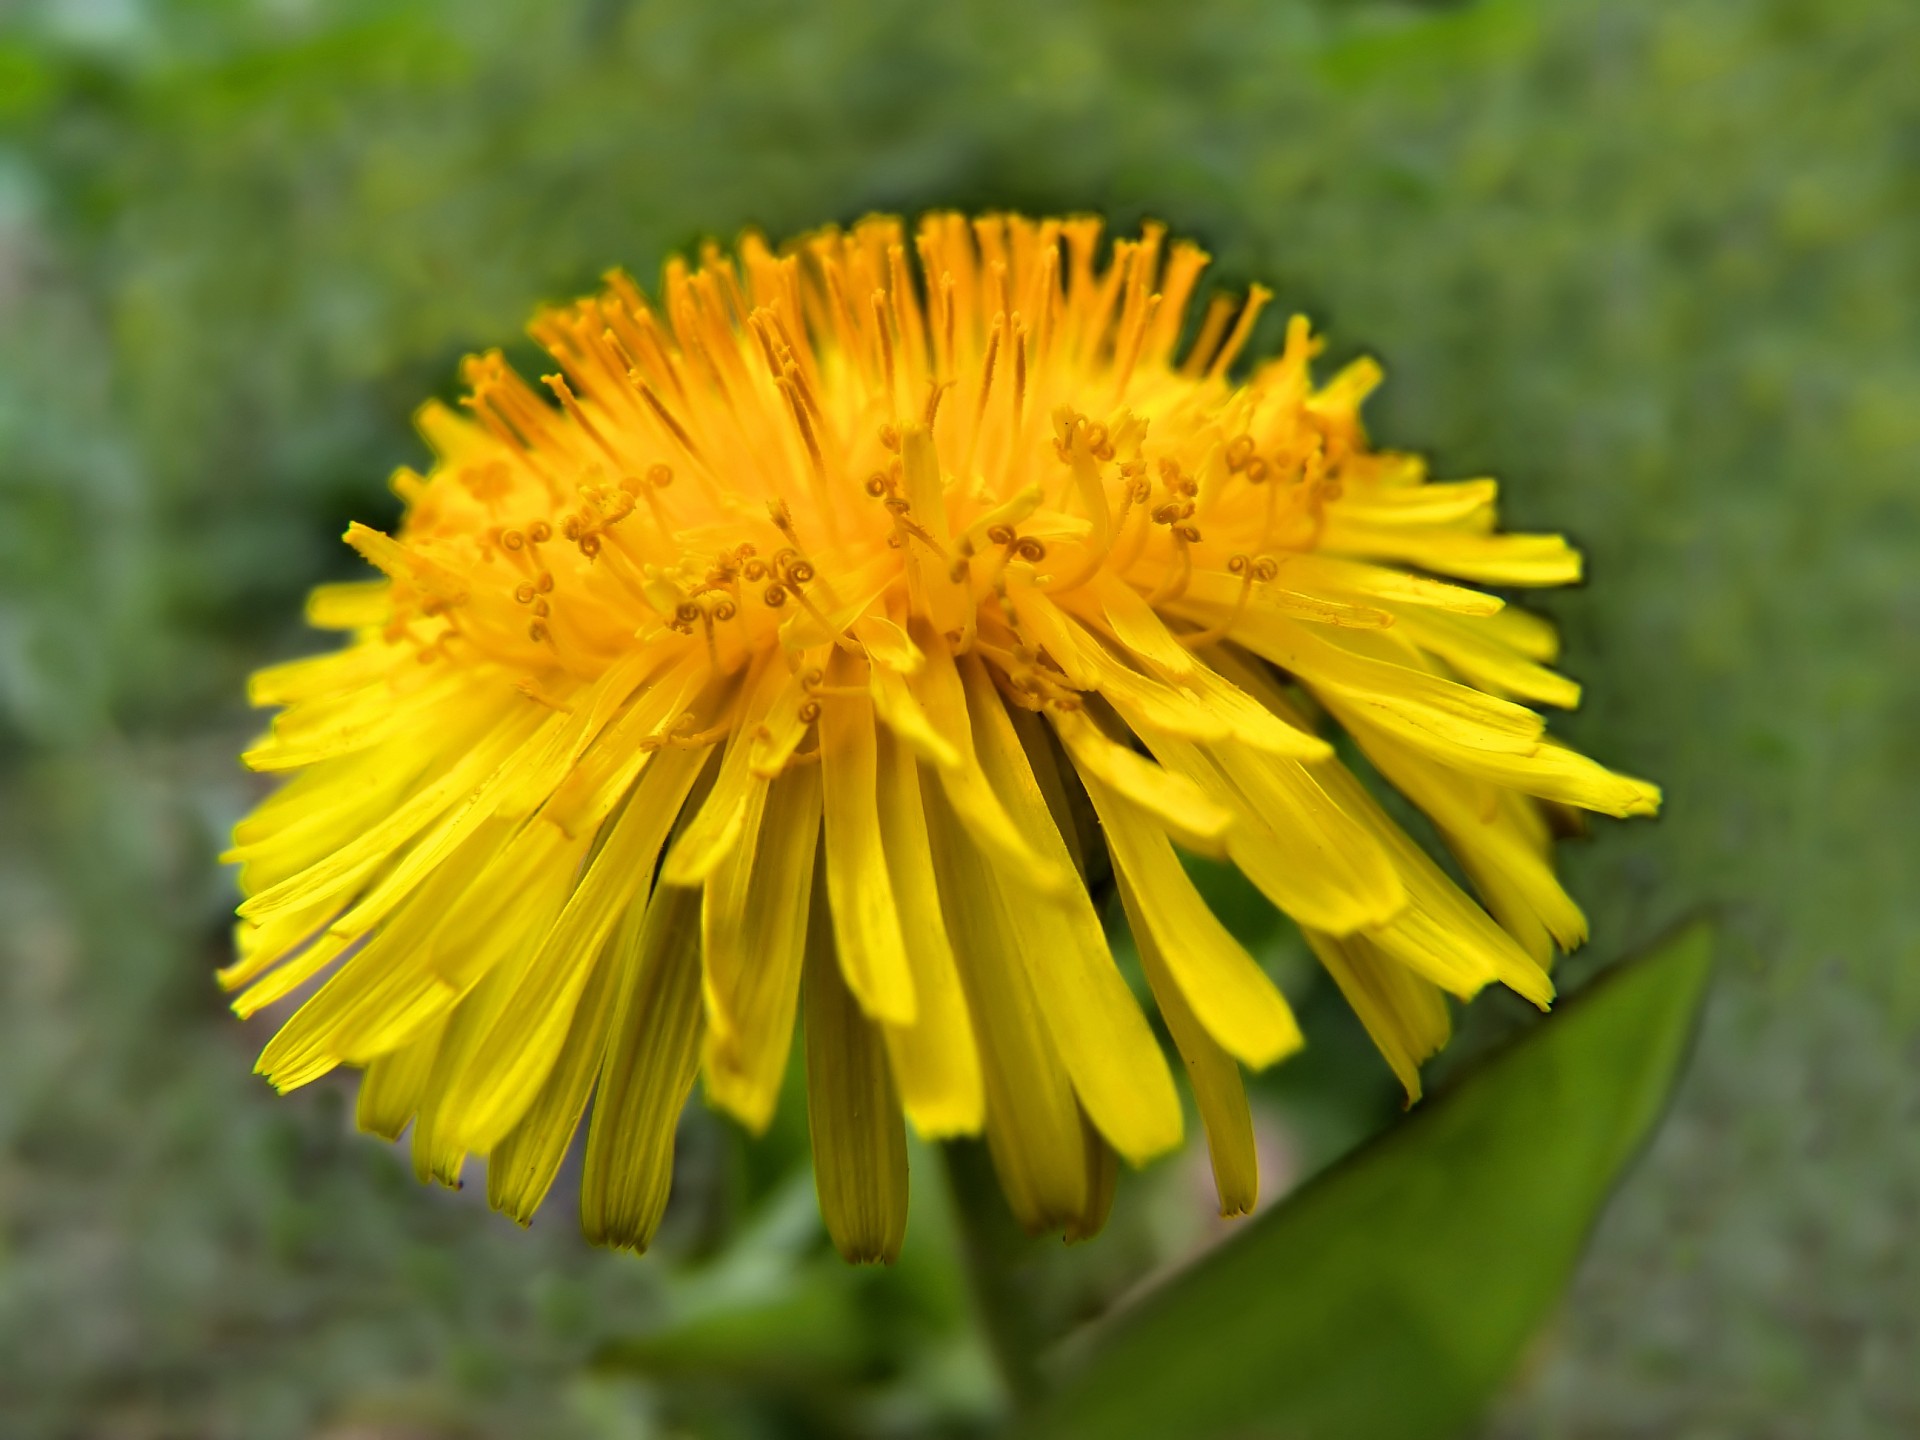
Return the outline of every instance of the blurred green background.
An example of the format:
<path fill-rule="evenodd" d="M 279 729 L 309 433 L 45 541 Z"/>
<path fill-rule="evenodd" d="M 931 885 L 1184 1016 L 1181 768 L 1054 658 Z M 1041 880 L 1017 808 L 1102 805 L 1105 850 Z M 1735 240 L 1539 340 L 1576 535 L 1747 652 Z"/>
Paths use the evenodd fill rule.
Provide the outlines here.
<path fill-rule="evenodd" d="M 532 308 L 711 236 L 942 204 L 1155 215 L 1208 244 L 1228 280 L 1265 279 L 1332 333 L 1335 359 L 1370 350 L 1390 374 L 1369 415 L 1380 442 L 1430 451 L 1440 474 L 1502 476 L 1513 525 L 1565 529 L 1590 552 L 1591 586 L 1546 598 L 1590 699 L 1562 733 L 1668 790 L 1658 823 L 1603 824 L 1565 860 L 1598 937 L 1572 982 L 1703 905 L 1722 909 L 1721 968 L 1695 1061 L 1666 1128 L 1610 1208 L 1571 1294 L 1487 1423 L 1489 1437 L 1887 1437 L 1920 1435 L 1920 883 L 1920 9 L 1907 0 L 1346 0 L 954 0 L 937 6 L 611 0 L 20 0 L 0 7 L 0 1436 L 219 1440 L 969 1434 L 998 1403 L 955 1264 L 937 1164 L 917 1156 L 914 1231 L 896 1273 L 846 1273 L 822 1250 L 795 1104 L 757 1148 L 694 1106 L 669 1230 L 645 1261 L 588 1251 L 562 1194 L 524 1236 L 467 1194 L 416 1189 L 400 1154 L 352 1134 L 347 1085 L 275 1100 L 249 1070 L 265 1030 L 232 1022 L 208 975 L 224 954 L 232 883 L 211 858 L 258 787 L 237 768 L 247 670 L 314 645 L 297 623 L 303 590 L 356 568 L 336 538 L 348 519 L 391 520 L 386 473 L 425 456 L 406 419 L 467 351 L 516 336 Z M 1393 1084 L 1270 916 L 1236 908 L 1304 1011 L 1312 1048 L 1259 1088 L 1277 1191 L 1393 1115 Z M 1034 1306 L 1053 1330 L 1101 1308 L 1144 1270 L 1206 1240 L 1209 1192 L 1191 1155 L 1125 1184 L 1110 1235 L 1034 1270 Z M 1520 1019 L 1488 996 L 1442 1071 Z"/>

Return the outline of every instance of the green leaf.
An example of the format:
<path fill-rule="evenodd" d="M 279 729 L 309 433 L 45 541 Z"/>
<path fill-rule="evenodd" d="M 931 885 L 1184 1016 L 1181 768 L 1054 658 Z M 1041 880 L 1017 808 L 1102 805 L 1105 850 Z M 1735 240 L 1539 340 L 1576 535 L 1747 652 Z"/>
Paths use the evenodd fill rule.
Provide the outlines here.
<path fill-rule="evenodd" d="M 1710 929 L 1697 923 L 1648 954 L 1615 968 L 1549 1018 L 1375 1141 L 1071 1347 L 1060 1384 L 1026 1421 L 1021 1433 L 1053 1440 L 1231 1436 L 1235 1440 L 1423 1440 L 1457 1434 L 1479 1412 L 1568 1280 L 1590 1229 L 1621 1170 L 1651 1132 L 1679 1071 L 1711 965 Z"/>

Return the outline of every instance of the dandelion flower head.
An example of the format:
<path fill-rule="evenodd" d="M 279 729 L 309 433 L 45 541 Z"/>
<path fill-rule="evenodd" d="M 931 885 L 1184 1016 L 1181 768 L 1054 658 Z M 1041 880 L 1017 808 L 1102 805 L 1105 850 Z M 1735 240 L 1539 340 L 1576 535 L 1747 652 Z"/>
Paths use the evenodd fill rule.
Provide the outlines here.
<path fill-rule="evenodd" d="M 539 315 L 530 329 L 557 367 L 535 389 L 493 352 L 465 362 L 466 399 L 418 414 L 437 463 L 394 478 L 406 515 L 393 536 L 356 524 L 345 537 L 382 578 L 316 590 L 309 619 L 351 637 L 344 648 L 258 673 L 252 699 L 282 710 L 246 762 L 293 776 L 238 826 L 239 957 L 221 976 L 249 1015 L 324 976 L 259 1060 L 282 1090 L 359 1066 L 362 1127 L 410 1141 L 420 1175 L 455 1183 L 468 1156 L 484 1158 L 491 1203 L 526 1221 L 587 1115 L 580 1218 L 594 1242 L 644 1249 L 662 1218 L 678 1117 L 693 1087 L 755 1131 L 769 1124 L 799 1028 L 822 1215 L 849 1259 L 891 1259 L 906 1226 L 906 1122 L 927 1138 L 984 1134 L 1007 1200 L 1026 1227 L 1082 1237 L 1102 1225 L 1116 1173 L 1180 1143 L 1183 1106 L 1142 1002 L 1156 1006 L 1187 1073 L 1225 1214 L 1250 1209 L 1258 1183 L 1242 1069 L 1270 1066 L 1302 1043 L 1282 993 L 1200 897 L 1180 852 L 1227 859 L 1296 923 L 1410 1092 L 1449 1030 L 1449 1002 L 1495 982 L 1545 1006 L 1550 958 L 1586 931 L 1550 860 L 1556 812 L 1651 813 L 1658 793 L 1547 738 L 1535 707 L 1576 703 L 1548 624 L 1483 589 L 1569 583 L 1581 562 L 1560 536 L 1498 533 L 1493 480 L 1430 482 L 1418 457 L 1370 448 L 1357 411 L 1380 374 L 1366 359 L 1315 382 L 1316 336 L 1296 317 L 1277 356 L 1246 364 L 1266 290 L 1194 304 L 1207 256 L 1156 227 L 1104 246 L 1098 220 L 933 214 L 910 231 L 893 218 L 669 264 L 656 300 L 616 273 L 600 295 Z M 1431 821 L 1479 896 L 1471 899 L 1380 807 L 1329 744 L 1336 731 Z M 1112 882 L 1140 960 L 1140 994 L 1116 965 L 1096 900 Z"/>

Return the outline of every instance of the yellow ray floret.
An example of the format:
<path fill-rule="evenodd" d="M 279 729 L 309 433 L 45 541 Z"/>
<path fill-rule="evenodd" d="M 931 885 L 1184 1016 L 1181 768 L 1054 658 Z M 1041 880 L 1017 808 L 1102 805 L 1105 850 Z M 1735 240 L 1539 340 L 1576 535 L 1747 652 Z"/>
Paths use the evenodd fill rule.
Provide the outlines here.
<path fill-rule="evenodd" d="M 1659 794 L 1550 740 L 1533 705 L 1577 704 L 1546 624 L 1479 588 L 1571 582 L 1581 559 L 1559 536 L 1500 534 L 1493 480 L 1431 483 L 1417 458 L 1370 449 L 1357 412 L 1380 372 L 1364 360 L 1315 385 L 1316 339 L 1296 317 L 1277 356 L 1234 378 L 1269 292 L 1215 299 L 1181 346 L 1206 255 L 1153 227 L 1103 248 L 1098 221 L 931 215 L 910 233 L 893 218 L 668 265 L 656 299 L 615 273 L 600 295 L 539 315 L 531 331 L 558 367 L 532 388 L 496 352 L 466 361 L 464 412 L 431 403 L 418 416 L 437 463 L 394 479 L 407 515 L 395 536 L 355 524 L 345 538 L 384 578 L 314 591 L 308 619 L 352 636 L 345 650 L 261 671 L 251 697 L 281 711 L 246 763 L 295 776 L 235 829 L 242 890 L 237 960 L 221 974 L 244 1015 L 318 981 L 259 1062 L 280 1088 L 361 1066 L 361 1125 L 411 1140 L 419 1173 L 453 1183 L 468 1156 L 486 1156 L 491 1202 L 524 1222 L 541 1202 L 589 1106 L 581 1221 L 596 1243 L 645 1249 L 668 1201 L 675 1121 L 693 1085 L 756 1131 L 770 1121 L 801 1025 L 818 1188 L 829 1233 L 851 1260 L 891 1260 L 905 1231 L 907 1122 L 928 1138 L 984 1134 L 1011 1205 L 1029 1228 L 1093 1234 L 1110 1204 L 1116 1155 L 1137 1165 L 1181 1142 L 1182 1104 L 1140 1001 L 1115 964 L 1089 878 L 1111 877 L 1198 1105 L 1226 1213 L 1252 1208 L 1258 1183 L 1241 1067 L 1273 1064 L 1302 1043 L 1286 999 L 1204 903 L 1179 852 L 1226 857 L 1299 925 L 1410 1091 L 1450 1028 L 1448 1001 L 1497 982 L 1544 1006 L 1553 951 L 1582 941 L 1586 922 L 1553 875 L 1547 805 L 1651 814 Z M 1332 722 L 1430 819 L 1480 893 L 1481 906 L 1402 833 L 1334 754 Z"/>

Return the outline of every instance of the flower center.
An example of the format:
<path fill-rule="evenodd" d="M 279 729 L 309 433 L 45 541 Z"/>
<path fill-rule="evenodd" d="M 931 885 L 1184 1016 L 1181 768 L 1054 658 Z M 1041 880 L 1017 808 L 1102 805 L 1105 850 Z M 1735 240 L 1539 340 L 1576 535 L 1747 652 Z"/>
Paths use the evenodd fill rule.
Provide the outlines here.
<path fill-rule="evenodd" d="M 898 230 L 878 221 L 779 259 L 750 239 L 736 264 L 710 249 L 700 270 L 669 266 L 660 316 L 621 275 L 600 296 L 540 317 L 532 330 L 558 363 L 548 404 L 494 353 L 467 362 L 469 422 L 432 406 L 420 418 L 443 463 L 432 482 L 404 471 L 395 484 L 411 506 L 402 545 L 357 527 L 348 537 L 396 580 L 389 637 L 413 641 L 424 664 L 461 653 L 521 672 L 521 689 L 557 705 L 639 648 L 691 650 L 723 677 L 780 648 L 797 668 L 819 669 L 832 649 L 867 657 L 875 645 L 909 649 L 906 628 L 924 623 L 960 653 L 978 651 L 1033 704 L 1069 701 L 1073 691 L 1023 623 L 1015 592 L 1035 591 L 1071 608 L 1158 610 L 1188 649 L 1215 642 L 1234 628 L 1254 587 L 1277 578 L 1286 553 L 1314 547 L 1341 459 L 1357 442 L 1349 415 L 1314 398 L 1305 369 L 1317 345 L 1298 322 L 1256 386 L 1232 389 L 1225 378 L 1267 296 L 1257 288 L 1243 305 L 1217 297 L 1177 367 L 1178 321 L 1205 255 L 1178 245 L 1161 273 L 1158 232 L 1117 245 L 1112 265 L 1094 275 L 1091 232 L 1075 221 L 1023 230 L 955 224 L 918 237 L 924 291 L 911 280 Z"/>

